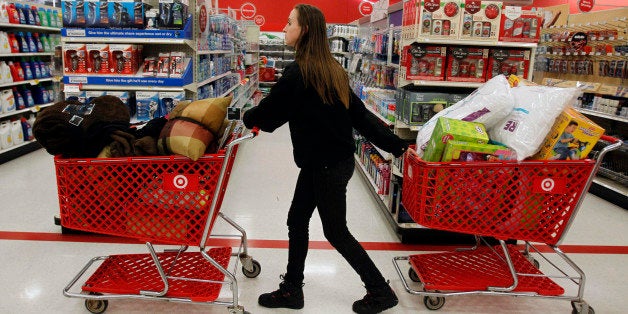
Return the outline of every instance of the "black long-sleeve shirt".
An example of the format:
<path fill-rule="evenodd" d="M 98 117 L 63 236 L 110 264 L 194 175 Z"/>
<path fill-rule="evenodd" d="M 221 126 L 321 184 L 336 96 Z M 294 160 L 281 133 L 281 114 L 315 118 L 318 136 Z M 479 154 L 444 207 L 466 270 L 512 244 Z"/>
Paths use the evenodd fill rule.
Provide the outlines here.
<path fill-rule="evenodd" d="M 350 105 L 348 109 L 338 100 L 333 105 L 325 104 L 312 86 L 305 87 L 304 81 L 297 63 L 293 62 L 285 67 L 283 75 L 271 89 L 267 97 L 261 100 L 260 104 L 245 112 L 243 118 L 244 123 L 247 128 L 258 127 L 265 132 L 272 132 L 277 128 L 288 122 L 293 146 L 293 154 L 296 165 L 301 168 L 331 165 L 351 157 L 355 150 L 355 143 L 352 132 L 352 127 L 378 147 L 397 156 L 402 155 L 408 145 L 398 137 L 376 117 L 365 108 L 364 104 L 355 93 L 351 92 Z"/>

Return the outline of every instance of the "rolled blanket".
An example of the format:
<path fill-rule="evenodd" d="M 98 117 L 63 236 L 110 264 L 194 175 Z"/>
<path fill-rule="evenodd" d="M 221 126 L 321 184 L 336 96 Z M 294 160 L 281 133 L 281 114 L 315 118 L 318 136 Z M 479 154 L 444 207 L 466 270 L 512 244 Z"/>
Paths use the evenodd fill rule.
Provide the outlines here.
<path fill-rule="evenodd" d="M 38 115 L 33 127 L 33 133 L 35 137 L 49 154 L 73 158 L 94 158 L 108 145 L 113 141 L 111 134 L 116 131 L 127 131 L 130 125 L 130 115 L 128 109 L 120 99 L 114 96 L 107 95 L 94 98 L 87 104 L 72 100 L 58 102 L 49 107 L 43 109 Z"/>

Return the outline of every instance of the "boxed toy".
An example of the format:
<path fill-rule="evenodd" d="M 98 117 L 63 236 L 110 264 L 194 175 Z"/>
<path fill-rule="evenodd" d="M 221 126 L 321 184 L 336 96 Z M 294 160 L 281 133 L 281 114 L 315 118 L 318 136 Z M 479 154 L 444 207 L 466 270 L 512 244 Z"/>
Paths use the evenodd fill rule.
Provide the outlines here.
<path fill-rule="evenodd" d="M 64 73 L 87 73 L 86 65 L 87 53 L 86 45 L 84 44 L 67 43 L 63 45 L 63 54 L 64 58 L 63 62 L 64 66 Z"/>
<path fill-rule="evenodd" d="M 447 118 L 445 117 L 440 117 L 437 121 L 430 139 L 427 145 L 425 152 L 423 156 L 423 160 L 436 162 L 440 161 L 446 145 L 448 141 L 453 140 L 463 141 L 473 143 L 488 143 L 489 137 L 483 124 L 475 122 L 471 122 Z"/>
<path fill-rule="evenodd" d="M 541 34 L 542 17 L 539 12 L 527 10 L 522 10 L 522 8 L 517 6 L 505 6 L 502 11 L 501 26 L 499 36 L 499 41 L 516 42 L 538 42 Z"/>
<path fill-rule="evenodd" d="M 444 80 L 445 74 L 443 70 L 445 65 L 446 51 L 446 46 L 434 45 L 423 45 L 415 42 L 409 46 L 404 47 L 404 52 L 406 64 L 406 80 L 427 80 L 440 81 Z"/>
<path fill-rule="evenodd" d="M 547 135 L 541 146 L 540 151 L 532 157 L 532 159 L 545 160 L 569 160 L 583 159 L 587 156 L 597 142 L 604 133 L 604 129 L 576 110 L 572 107 L 567 107 L 556 120 L 551 130 Z"/>
<path fill-rule="evenodd" d="M 461 0 L 452 0 L 448 1 L 442 0 L 423 0 L 421 3 L 420 21 L 418 37 L 427 37 L 449 39 L 457 39 L 461 14 Z"/>
<path fill-rule="evenodd" d="M 448 47 L 447 58 L 447 69 L 445 77 L 447 81 L 472 82 L 486 82 L 486 69 L 485 65 L 487 61 L 489 52 L 489 48 L 483 48 L 465 47 L 462 46 L 458 47 Z"/>
<path fill-rule="evenodd" d="M 510 49 L 511 50 L 503 49 L 490 49 L 489 54 L 487 77 L 486 79 L 488 80 L 500 74 L 504 74 L 505 76 L 516 75 L 528 79 L 529 66 L 530 60 L 530 50 Z"/>
<path fill-rule="evenodd" d="M 504 146 L 490 144 L 469 142 L 454 140 L 449 140 L 446 145 L 441 160 L 442 162 L 459 161 L 465 162 L 476 161 L 491 161 L 516 160 L 516 153 Z"/>
<path fill-rule="evenodd" d="M 460 26 L 459 39 L 485 40 L 494 41 L 498 39 L 501 17 L 501 12 L 502 2 L 473 0 L 463 0 L 463 9 Z"/>
<path fill-rule="evenodd" d="M 86 44 L 87 54 L 87 73 L 100 73 L 105 74 L 109 73 L 109 44 Z"/>

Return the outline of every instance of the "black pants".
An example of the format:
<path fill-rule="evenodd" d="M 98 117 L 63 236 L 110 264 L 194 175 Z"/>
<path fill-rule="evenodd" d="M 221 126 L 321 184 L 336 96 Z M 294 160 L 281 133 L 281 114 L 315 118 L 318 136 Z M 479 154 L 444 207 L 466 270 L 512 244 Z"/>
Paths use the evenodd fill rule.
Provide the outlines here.
<path fill-rule="evenodd" d="M 317 168 L 305 168 L 301 169 L 297 182 L 291 206 L 288 214 L 289 256 L 287 271 L 284 280 L 298 285 L 303 282 L 306 256 L 308 251 L 309 233 L 309 224 L 313 211 L 317 207 L 321 219 L 325 237 L 330 243 L 347 261 L 358 274 L 368 290 L 386 285 L 384 278 L 364 249 L 348 230 L 346 222 L 346 188 L 355 168 L 354 159 L 350 158 L 333 166 Z"/>

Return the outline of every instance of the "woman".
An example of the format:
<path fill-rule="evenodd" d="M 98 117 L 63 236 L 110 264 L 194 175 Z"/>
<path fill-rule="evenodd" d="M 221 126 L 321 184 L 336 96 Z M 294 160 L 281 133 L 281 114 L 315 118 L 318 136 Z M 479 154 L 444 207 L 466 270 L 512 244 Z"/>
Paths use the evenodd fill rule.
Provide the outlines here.
<path fill-rule="evenodd" d="M 260 295 L 258 302 L 264 307 L 301 309 L 304 305 L 302 288 L 303 284 L 305 262 L 308 249 L 308 225 L 314 209 L 318 208 L 325 237 L 360 276 L 367 289 L 367 295 L 353 304 L 353 310 L 358 313 L 377 313 L 396 305 L 398 301 L 395 294 L 360 244 L 348 230 L 346 222 L 346 186 L 353 173 L 355 144 L 352 133 L 353 127 L 380 148 L 401 157 L 408 145 L 395 135 L 367 110 L 362 102 L 351 90 L 346 72 L 332 56 L 327 42 L 325 18 L 319 9 L 311 5 L 297 4 L 291 12 L 284 30 L 286 45 L 296 48 L 295 61 L 285 67 L 283 75 L 259 105 L 245 112 L 243 119 L 247 128 L 257 127 L 270 133 L 288 121 L 293 147 L 294 160 L 300 170 L 287 220 L 289 241 L 289 253 L 287 271 L 277 291 Z"/>

